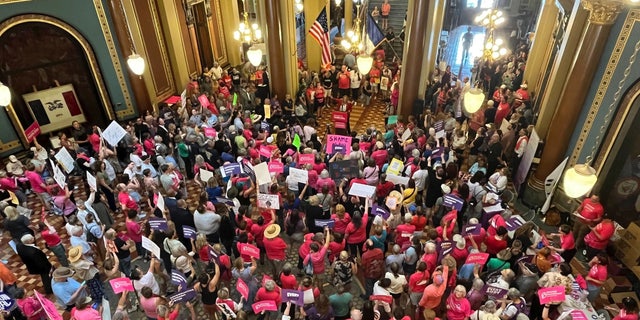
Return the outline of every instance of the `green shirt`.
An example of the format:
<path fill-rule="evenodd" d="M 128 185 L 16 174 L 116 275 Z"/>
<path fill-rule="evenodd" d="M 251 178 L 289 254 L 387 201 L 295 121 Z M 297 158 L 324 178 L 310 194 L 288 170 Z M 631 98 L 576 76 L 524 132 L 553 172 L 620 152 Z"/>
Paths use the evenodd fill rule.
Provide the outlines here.
<path fill-rule="evenodd" d="M 491 258 L 487 263 L 487 270 L 491 272 L 494 271 L 501 269 L 499 270 L 509 269 L 510 267 L 510 263 L 508 262 L 505 263 L 504 261 L 497 258 Z"/>
<path fill-rule="evenodd" d="M 187 145 L 183 142 L 177 144 L 177 148 L 178 150 L 179 156 L 184 158 L 189 157 L 189 149 Z"/>
<path fill-rule="evenodd" d="M 342 294 L 334 294 L 329 297 L 329 301 L 333 309 L 334 316 L 341 317 L 348 316 L 350 313 L 350 303 L 352 299 L 352 293 L 346 292 Z"/>

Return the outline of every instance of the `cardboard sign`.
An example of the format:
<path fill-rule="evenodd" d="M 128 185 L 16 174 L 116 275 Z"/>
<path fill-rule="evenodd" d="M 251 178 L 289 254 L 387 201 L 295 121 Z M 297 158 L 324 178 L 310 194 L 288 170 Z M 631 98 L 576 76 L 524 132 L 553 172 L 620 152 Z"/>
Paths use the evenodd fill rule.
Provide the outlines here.
<path fill-rule="evenodd" d="M 213 172 L 207 170 L 202 168 L 199 169 L 200 176 L 200 180 L 204 182 L 208 182 L 210 178 L 213 178 L 214 176 Z"/>
<path fill-rule="evenodd" d="M 260 156 L 269 159 L 272 157 L 272 149 L 264 145 L 261 145 L 258 151 Z"/>
<path fill-rule="evenodd" d="M 209 100 L 205 94 L 203 94 L 197 98 L 203 108 L 208 108 L 211 104 Z"/>
<path fill-rule="evenodd" d="M 180 101 L 180 96 L 175 96 L 175 95 L 166 99 L 164 102 L 170 105 L 176 104 L 176 103 Z"/>
<path fill-rule="evenodd" d="M 462 210 L 463 204 L 464 206 L 464 202 L 462 199 L 455 195 L 449 194 L 447 194 L 443 196 L 443 205 L 456 209 L 458 211 Z"/>
<path fill-rule="evenodd" d="M 485 285 L 482 290 L 484 294 L 488 296 L 490 300 L 497 300 L 504 299 L 508 291 L 508 290 L 493 286 L 489 285 Z"/>
<path fill-rule="evenodd" d="M 371 295 L 369 298 L 369 300 L 374 301 L 378 301 L 387 303 L 391 304 L 393 302 L 393 298 L 392 296 L 382 295 Z"/>
<path fill-rule="evenodd" d="M 391 124 L 396 124 L 398 119 L 398 116 L 396 115 L 390 115 L 388 118 L 388 122 L 386 123 Z"/>
<path fill-rule="evenodd" d="M 172 269 L 171 279 L 172 283 L 178 287 L 178 292 L 184 291 L 187 287 L 187 281 L 186 277 L 183 273 L 176 269 Z"/>
<path fill-rule="evenodd" d="M 360 197 L 368 198 L 372 198 L 375 194 L 376 190 L 376 187 L 358 183 L 354 183 L 350 188 L 348 194 Z"/>
<path fill-rule="evenodd" d="M 337 129 L 346 129 L 346 122 L 334 122 L 334 127 Z"/>
<path fill-rule="evenodd" d="M 476 224 L 472 225 L 467 225 L 463 226 L 462 232 L 462 236 L 474 235 L 478 235 L 481 234 L 482 229 L 480 224 Z"/>
<path fill-rule="evenodd" d="M 332 113 L 332 118 L 333 122 L 338 123 L 346 123 L 348 118 L 348 113 L 346 112 L 335 111 L 333 112 Z"/>
<path fill-rule="evenodd" d="M 183 234 L 184 238 L 189 239 L 194 239 L 194 241 L 197 237 L 197 232 L 195 228 L 188 226 L 184 225 L 186 226 L 183 226 Z"/>
<path fill-rule="evenodd" d="M 75 160 L 67 150 L 67 149 L 63 147 L 58 152 L 55 156 L 55 158 L 58 162 L 64 169 L 67 173 L 73 172 Z"/>
<path fill-rule="evenodd" d="M 410 179 L 409 177 L 404 177 L 393 174 L 388 174 L 385 180 L 393 183 L 396 185 L 400 185 L 407 186 Z"/>
<path fill-rule="evenodd" d="M 216 303 L 216 307 L 217 306 L 219 311 L 225 315 L 226 319 L 236 319 L 237 317 L 235 312 L 226 303 Z"/>
<path fill-rule="evenodd" d="M 125 136 L 127 133 L 125 129 L 119 124 L 114 120 L 109 125 L 104 131 L 102 131 L 101 137 L 106 141 L 112 146 L 116 146 Z"/>
<path fill-rule="evenodd" d="M 554 286 L 552 287 L 542 288 L 538 289 L 538 295 L 541 304 L 545 304 L 554 302 L 561 302 L 565 300 L 565 286 Z"/>
<path fill-rule="evenodd" d="M 249 256 L 253 258 L 259 259 L 260 257 L 260 250 L 258 247 L 248 244 L 241 244 L 240 249 L 240 254 L 243 255 Z"/>
<path fill-rule="evenodd" d="M 243 172 L 241 164 L 237 163 L 232 163 L 224 165 L 220 168 L 220 169 L 222 177 L 226 177 L 234 175 L 237 175 Z"/>
<path fill-rule="evenodd" d="M 265 311 L 277 311 L 278 307 L 274 301 L 270 300 L 266 300 L 264 301 L 260 301 L 253 304 L 252 303 L 252 308 L 255 314 L 259 314 Z"/>
<path fill-rule="evenodd" d="M 525 223 L 523 219 L 518 215 L 514 215 L 507 220 L 505 222 L 507 231 L 514 231 L 524 224 Z"/>
<path fill-rule="evenodd" d="M 268 164 L 268 170 L 271 174 L 272 173 L 280 174 L 284 172 L 284 164 L 278 161 L 270 161 Z"/>
<path fill-rule="evenodd" d="M 327 227 L 332 230 L 335 224 L 335 220 L 329 219 L 316 219 L 314 222 L 315 226 L 321 228 Z"/>
<path fill-rule="evenodd" d="M 12 310 L 15 306 L 17 302 L 4 292 L 0 292 L 0 310 L 4 311 L 8 311 Z"/>
<path fill-rule="evenodd" d="M 465 264 L 477 264 L 484 265 L 487 261 L 489 257 L 489 253 L 480 252 L 476 252 L 478 253 L 473 253 L 469 254 L 465 262 Z"/>
<path fill-rule="evenodd" d="M 451 253 L 454 247 L 454 242 L 449 240 L 445 240 L 437 244 L 437 250 L 439 254 L 439 260 L 443 257 L 450 253 Z"/>
<path fill-rule="evenodd" d="M 313 154 L 299 154 L 298 161 L 298 163 L 302 165 L 309 164 L 314 164 L 315 160 L 315 155 Z"/>
<path fill-rule="evenodd" d="M 359 167 L 357 158 L 350 160 L 346 160 L 329 163 L 329 171 L 331 179 L 335 181 L 337 186 L 339 185 L 339 181 L 345 178 L 349 179 L 357 177 L 359 173 Z"/>
<path fill-rule="evenodd" d="M 161 218 L 154 217 L 150 218 L 149 218 L 148 222 L 150 226 L 151 229 L 154 230 L 164 231 L 168 230 L 168 224 L 166 220 Z"/>
<path fill-rule="evenodd" d="M 216 197 L 217 202 L 223 203 L 224 204 L 228 206 L 235 206 L 233 200 L 223 197 Z"/>
<path fill-rule="evenodd" d="M 278 195 L 257 193 L 257 197 L 258 207 L 261 208 L 269 209 L 273 209 L 277 210 L 280 209 L 280 202 L 279 197 Z"/>
<path fill-rule="evenodd" d="M 290 168 L 289 171 L 289 176 L 292 180 L 292 182 L 296 182 L 306 184 L 308 181 L 308 172 L 309 171 L 295 168 Z"/>
<path fill-rule="evenodd" d="M 390 214 L 390 212 L 385 208 L 374 203 L 372 206 L 371 211 L 372 214 L 376 216 L 380 216 L 385 220 L 387 220 L 389 218 Z"/>
<path fill-rule="evenodd" d="M 184 303 L 194 299 L 196 296 L 196 291 L 193 289 L 189 289 L 169 296 L 169 301 L 173 303 L 173 304 L 180 303 Z"/>
<path fill-rule="evenodd" d="M 332 155 L 338 152 L 348 156 L 351 151 L 351 147 L 352 137 L 350 137 L 339 135 L 327 135 L 327 142 L 326 149 L 327 153 L 332 154 Z"/>
<path fill-rule="evenodd" d="M 397 208 L 398 200 L 396 197 L 388 196 L 385 200 L 385 205 L 392 210 L 394 210 Z"/>
<path fill-rule="evenodd" d="M 256 178 L 258 186 L 271 183 L 271 176 L 268 170 L 268 165 L 266 162 L 262 162 L 257 165 L 254 166 L 254 171 Z"/>
<path fill-rule="evenodd" d="M 144 236 L 142 236 L 142 244 L 143 248 L 149 251 L 154 254 L 155 257 L 159 258 L 160 256 L 160 249 L 153 241 L 148 238 Z"/>
<path fill-rule="evenodd" d="M 392 159 L 386 171 L 387 175 L 391 174 L 392 175 L 400 176 L 402 171 L 404 168 L 404 163 L 400 160 L 396 158 Z"/>
<path fill-rule="evenodd" d="M 109 282 L 115 294 L 118 294 L 126 291 L 131 292 L 135 291 L 134 290 L 134 289 L 131 279 L 124 277 L 120 277 L 122 278 L 118 278 L 110 280 Z"/>
<path fill-rule="evenodd" d="M 282 289 L 281 292 L 282 302 L 286 303 L 290 301 L 292 303 L 299 306 L 303 306 L 304 304 L 304 295 L 302 291 L 298 290 L 296 290 Z"/>
<path fill-rule="evenodd" d="M 580 310 L 575 309 L 570 312 L 572 319 L 573 320 L 586 320 L 588 319 L 584 312 Z"/>
<path fill-rule="evenodd" d="M 37 121 L 34 121 L 30 126 L 26 128 L 24 132 L 27 140 L 30 144 L 39 134 L 40 136 L 41 131 L 40 127 Z"/>
<path fill-rule="evenodd" d="M 249 290 L 248 286 L 242 279 L 238 278 L 237 280 L 236 289 L 241 295 L 244 298 L 245 302 L 248 298 L 249 296 Z"/>
<path fill-rule="evenodd" d="M 57 311 L 57 307 L 56 306 L 52 301 L 47 299 L 40 293 L 36 290 L 34 289 L 33 291 L 34 295 L 42 307 L 46 314 L 49 320 L 62 320 L 63 318 L 61 314 Z"/>
<path fill-rule="evenodd" d="M 205 137 L 213 138 L 217 137 L 217 134 L 215 129 L 213 128 L 209 128 L 205 127 L 204 129 L 204 133 Z"/>
<path fill-rule="evenodd" d="M 92 188 L 94 190 L 98 190 L 97 187 L 97 179 L 88 171 L 86 172 L 87 178 L 87 182 L 91 189 Z"/>
<path fill-rule="evenodd" d="M 445 136 L 444 125 L 444 121 L 440 120 L 442 121 L 435 122 L 433 125 L 434 128 L 436 132 L 435 134 L 435 138 L 437 139 L 444 138 Z"/>
<path fill-rule="evenodd" d="M 53 177 L 55 181 L 60 187 L 61 188 L 65 189 L 64 188 L 66 185 L 66 177 L 65 175 L 59 167 L 55 166 L 54 168 L 53 166 L 54 176 L 55 177 Z"/>

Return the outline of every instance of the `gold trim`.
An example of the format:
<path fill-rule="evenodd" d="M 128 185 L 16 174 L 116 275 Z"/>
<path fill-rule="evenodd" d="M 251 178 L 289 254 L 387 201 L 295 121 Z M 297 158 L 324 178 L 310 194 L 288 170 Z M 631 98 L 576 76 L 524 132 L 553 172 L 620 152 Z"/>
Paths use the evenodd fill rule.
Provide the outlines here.
<path fill-rule="evenodd" d="M 0 0 L 0 5 L 7 4 L 22 2 L 32 1 L 30 0 Z M 1 152 L 1 148 L 0 150 Z"/>
<path fill-rule="evenodd" d="M 20 140 L 14 140 L 6 143 L 0 141 L 0 153 L 1 153 L 15 149 L 21 146 L 22 146 L 22 144 Z"/>
<path fill-rule="evenodd" d="M 26 136 L 25 130 L 19 120 L 15 111 L 12 104 L 10 103 L 6 108 L 8 116 L 9 116 L 11 122 L 13 122 L 14 128 L 17 132 L 19 139 L 26 148 L 29 144 L 28 140 Z M 33 116 L 32 112 L 31 115 Z"/>
<path fill-rule="evenodd" d="M 101 101 L 109 119 L 113 119 L 113 112 L 102 74 L 94 52 L 90 44 L 78 30 L 65 22 L 50 16 L 35 14 L 26 14 L 10 18 L 0 23 L 0 36 L 13 27 L 20 24 L 33 22 L 46 23 L 57 27 L 63 30 L 72 36 L 81 45 L 83 49 L 94 79 Z M 16 130 L 21 130 L 17 134 L 24 136 L 24 130 L 17 118 L 10 117 Z M 25 146 L 27 146 L 26 137 L 21 137 L 25 142 Z"/>
<path fill-rule="evenodd" d="M 578 160 L 587 138 L 590 133 L 603 101 L 604 97 L 611 85 L 612 77 L 615 73 L 622 54 L 630 37 L 631 32 L 635 23 L 640 21 L 640 9 L 631 9 L 628 13 L 610 56 L 599 85 L 583 126 L 568 164 L 570 166 L 574 165 Z M 598 173 L 601 171 L 601 163 L 595 167 Z M 611 143 L 606 150 L 606 155 L 610 152 L 612 145 Z M 621 122 L 617 127 L 616 132 L 620 130 Z"/>
<path fill-rule="evenodd" d="M 227 53 L 226 44 L 226 35 L 224 32 L 222 20 L 220 1 L 215 1 L 215 0 L 211 2 L 215 5 L 215 12 L 217 20 L 217 24 L 216 37 L 220 38 L 221 50 L 222 57 L 221 57 L 220 61 L 216 61 L 221 65 L 225 65 L 229 61 Z"/>
<path fill-rule="evenodd" d="M 610 25 L 614 24 L 619 14 L 624 7 L 623 3 L 618 1 L 600 0 L 582 0 L 581 3 L 585 10 L 589 11 L 589 22 L 594 24 L 601 25 Z"/>
<path fill-rule="evenodd" d="M 173 94 L 176 90 L 176 86 L 173 77 L 173 72 L 169 62 L 168 51 L 165 45 L 166 40 L 164 37 L 159 19 L 159 14 L 156 8 L 157 4 L 155 0 L 149 0 L 149 5 L 151 9 L 152 17 L 154 25 L 154 30 L 156 34 L 160 48 L 163 65 L 169 88 L 161 92 L 156 92 L 156 99 L 160 98 L 159 102 L 163 100 L 168 96 Z"/>
<path fill-rule="evenodd" d="M 93 0 L 94 5 L 103 35 L 105 41 L 112 61 L 125 102 L 126 109 L 122 110 L 116 111 L 116 117 L 120 120 L 128 116 L 136 115 L 135 113 L 130 94 L 126 83 L 125 78 L 118 54 L 113 36 L 109 26 L 106 13 L 101 0 Z M 111 115 L 110 119 L 114 119 Z"/>

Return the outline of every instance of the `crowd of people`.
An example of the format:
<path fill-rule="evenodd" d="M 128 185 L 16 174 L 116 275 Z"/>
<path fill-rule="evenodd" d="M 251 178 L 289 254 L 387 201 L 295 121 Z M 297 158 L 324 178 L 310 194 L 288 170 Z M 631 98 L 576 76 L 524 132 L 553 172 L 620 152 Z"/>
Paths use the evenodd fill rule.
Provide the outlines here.
<path fill-rule="evenodd" d="M 595 195 L 587 198 L 575 215 L 585 223 L 559 226 L 557 233 L 545 233 L 530 221 L 510 229 L 513 214 L 502 197 L 526 147 L 533 122 L 527 84 L 514 81 L 498 83 L 480 112 L 465 115 L 461 99 L 470 86 L 469 79 L 457 80 L 447 68 L 434 74 L 423 113 L 359 132 L 345 129 L 353 142 L 349 151 L 333 153 L 318 136 L 316 121 L 323 109 L 348 111 L 356 102 L 368 106 L 371 101 L 388 101 L 387 120 L 396 113 L 400 65 L 388 67 L 380 57 L 369 75 L 360 75 L 354 65 L 332 66 L 317 73 L 300 70 L 300 91 L 281 100 L 270 94 L 267 70 L 225 70 L 217 64 L 187 86 L 187 98 L 173 106 L 161 102 L 158 112 L 121 125 L 127 133 L 116 145 L 108 145 L 96 126 L 88 130 L 75 121 L 70 131 L 60 134 L 60 147 L 72 155 L 75 165 L 64 186 L 54 180 L 55 151 L 37 143 L 24 161 L 12 155 L 0 175 L 5 231 L 9 233 L 28 272 L 41 277 L 44 293 L 76 319 L 101 319 L 101 302 L 113 279 L 130 278 L 135 292 L 113 295 L 111 319 L 126 319 L 137 304 L 148 319 L 196 318 L 195 306 L 200 304 L 209 319 L 287 319 L 327 320 L 332 319 L 560 319 L 575 309 L 562 301 L 540 303 L 536 290 L 561 285 L 576 303 L 595 303 L 607 275 L 605 248 L 614 231 Z M 46 319 L 43 301 L 24 291 L 11 270 L 0 263 L 1 288 L 19 305 L 4 317 Z M 495 65 L 493 79 L 506 79 L 496 73 L 521 74 L 527 56 L 518 53 Z M 569 264 L 580 247 L 585 247 L 589 273 L 574 276 Z M 637 319 L 638 309 L 634 299 L 626 299 L 616 319 Z M 282 170 L 273 169 L 267 182 L 258 178 L 257 167 L 264 162 L 282 164 Z M 198 294 L 187 302 L 175 302 L 168 297 L 193 288 Z M 259 195 L 277 196 L 278 204 L 258 202 Z M 187 286 L 171 284 L 174 274 L 183 274 Z M 159 256 L 148 251 L 147 238 L 161 249 Z M 361 196 L 362 185 L 376 189 L 369 197 Z M 55 229 L 51 222 L 64 217 L 64 229 Z M 331 169 L 338 164 L 352 169 L 349 174 Z M 312 163 L 301 164 L 301 155 L 314 155 Z M 305 171 L 306 179 L 300 181 L 293 169 Z M 40 203 L 33 206 L 26 201 L 29 194 Z M 78 190 L 86 190 L 87 198 L 78 196 Z M 40 215 L 36 225 L 29 216 Z M 299 294 L 299 299 L 289 299 L 292 292 Z M 69 241 L 60 238 L 66 231 Z"/>

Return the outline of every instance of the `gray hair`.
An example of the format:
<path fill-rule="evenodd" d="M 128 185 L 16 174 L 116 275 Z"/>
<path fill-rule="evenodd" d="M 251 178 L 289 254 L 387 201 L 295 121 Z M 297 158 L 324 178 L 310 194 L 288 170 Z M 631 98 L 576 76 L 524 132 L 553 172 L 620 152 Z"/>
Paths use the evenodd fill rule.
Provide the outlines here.
<path fill-rule="evenodd" d="M 21 239 L 20 239 L 23 244 L 33 244 L 35 242 L 35 238 L 30 234 L 26 234 L 22 236 Z"/>
<path fill-rule="evenodd" d="M 275 288 L 275 282 L 272 280 L 267 280 L 264 284 L 265 289 L 268 291 L 273 291 Z"/>
<path fill-rule="evenodd" d="M 519 298 L 521 295 L 520 291 L 516 288 L 510 288 L 508 291 L 507 296 L 508 298 L 513 300 L 514 299 Z"/>
<path fill-rule="evenodd" d="M 483 280 L 479 278 L 475 278 L 472 285 L 472 288 L 476 290 L 480 290 L 484 287 L 484 283 L 485 284 Z"/>

